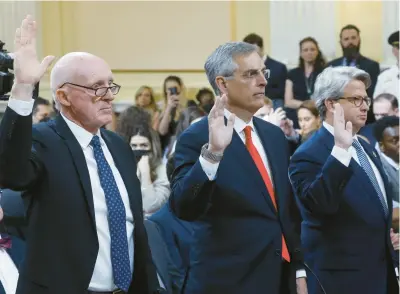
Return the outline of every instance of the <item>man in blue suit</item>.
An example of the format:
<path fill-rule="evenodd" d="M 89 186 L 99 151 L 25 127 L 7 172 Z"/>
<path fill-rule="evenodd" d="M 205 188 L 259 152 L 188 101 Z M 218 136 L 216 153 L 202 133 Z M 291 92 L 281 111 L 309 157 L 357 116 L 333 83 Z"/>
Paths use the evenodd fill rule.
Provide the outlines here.
<path fill-rule="evenodd" d="M 367 119 L 367 114 L 371 101 L 366 92 L 371 83 L 370 75 L 362 70 L 352 67 L 331 67 L 324 70 L 316 80 L 314 97 L 324 124 L 315 135 L 299 147 L 291 159 L 289 174 L 301 211 L 303 221 L 301 230 L 303 247 L 305 252 L 305 260 L 319 278 L 327 293 L 348 294 L 352 293 L 375 294 L 398 293 L 399 289 L 396 279 L 395 268 L 397 263 L 390 238 L 390 232 L 392 213 L 392 198 L 387 179 L 377 152 L 371 146 L 356 135 Z M 323 293 L 315 278 L 309 274 L 308 278 L 309 294 Z"/>
<path fill-rule="evenodd" d="M 219 294 L 223 293 L 236 294 L 259 293 L 277 294 L 296 293 L 296 283 L 298 293 L 306 293 L 305 273 L 302 267 L 302 257 L 299 237 L 296 233 L 295 224 L 291 218 L 293 197 L 287 175 L 289 160 L 289 147 L 283 132 L 277 127 L 253 116 L 256 111 L 263 106 L 267 74 L 267 70 L 255 46 L 244 42 L 232 42 L 221 45 L 210 55 L 205 64 L 205 69 L 210 83 L 216 93 L 223 96 L 218 98 L 208 117 L 194 124 L 183 133 L 178 140 L 175 153 L 175 172 L 173 176 L 170 203 L 171 209 L 179 218 L 193 222 L 194 240 L 190 252 L 190 267 L 183 294 Z"/>

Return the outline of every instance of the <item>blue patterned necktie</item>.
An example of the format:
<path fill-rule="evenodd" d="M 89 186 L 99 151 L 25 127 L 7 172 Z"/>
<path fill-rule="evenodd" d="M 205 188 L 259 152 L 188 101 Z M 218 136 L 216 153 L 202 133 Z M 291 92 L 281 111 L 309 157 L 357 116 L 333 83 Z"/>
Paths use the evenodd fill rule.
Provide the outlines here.
<path fill-rule="evenodd" d="M 352 145 L 355 149 L 361 166 L 365 172 L 368 176 L 377 194 L 381 204 L 381 205 L 386 217 L 388 214 L 388 208 L 386 203 L 382 192 L 380 188 L 377 180 L 371 165 L 370 164 L 366 154 L 365 153 L 360 143 L 356 140 L 354 140 L 352 144 Z"/>
<path fill-rule="evenodd" d="M 132 277 L 129 255 L 126 225 L 126 214 L 124 205 L 115 180 L 111 169 L 105 158 L 101 145 L 100 140 L 98 136 L 94 136 L 92 139 L 90 144 L 93 148 L 95 160 L 96 160 L 100 183 L 105 195 L 108 214 L 109 229 L 111 238 L 111 257 L 114 280 L 115 285 L 120 289 L 126 292 L 128 292 Z"/>

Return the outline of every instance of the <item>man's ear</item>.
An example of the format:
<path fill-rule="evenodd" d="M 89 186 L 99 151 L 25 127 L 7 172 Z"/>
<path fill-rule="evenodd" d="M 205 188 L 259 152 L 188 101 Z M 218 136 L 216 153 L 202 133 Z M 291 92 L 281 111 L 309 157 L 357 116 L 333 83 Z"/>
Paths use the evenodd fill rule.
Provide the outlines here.
<path fill-rule="evenodd" d="M 327 110 L 327 112 L 329 112 L 333 113 L 334 111 L 334 106 L 333 106 L 335 102 L 335 101 L 328 99 L 327 98 L 324 102 L 325 106 Z"/>
<path fill-rule="evenodd" d="M 57 100 L 61 105 L 69 107 L 71 104 L 68 98 L 66 91 L 63 89 L 58 89 L 56 92 L 56 98 Z"/>
<path fill-rule="evenodd" d="M 220 96 L 224 95 L 222 94 L 227 94 L 227 83 L 224 77 L 220 76 L 219 76 L 217 77 L 216 78 L 216 83 L 220 93 Z"/>

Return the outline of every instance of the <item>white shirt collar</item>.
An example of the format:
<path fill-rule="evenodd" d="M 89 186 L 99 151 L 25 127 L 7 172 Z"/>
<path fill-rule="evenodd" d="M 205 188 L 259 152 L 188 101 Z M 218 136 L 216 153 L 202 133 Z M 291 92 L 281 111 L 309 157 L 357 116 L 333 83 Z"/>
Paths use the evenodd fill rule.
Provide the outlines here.
<path fill-rule="evenodd" d="M 67 118 L 61 113 L 62 118 L 64 119 L 68 126 L 80 145 L 84 149 L 88 147 L 94 135 L 75 123 L 70 120 Z M 101 134 L 100 130 L 98 130 L 97 135 L 99 136 L 102 147 L 105 143 L 101 136 Z"/>
<path fill-rule="evenodd" d="M 392 159 L 386 155 L 382 152 L 380 154 L 384 159 L 385 160 L 392 166 L 397 170 L 399 170 L 399 164 L 397 163 Z"/>
<path fill-rule="evenodd" d="M 333 126 L 332 126 L 325 121 L 323 121 L 323 125 L 333 136 L 334 134 L 334 130 Z M 358 139 L 357 135 L 354 135 L 353 138 L 354 140 L 358 140 Z"/>
<path fill-rule="evenodd" d="M 247 123 L 241 119 L 236 116 L 235 118 L 234 127 L 235 131 L 239 134 L 243 131 L 246 126 L 250 126 L 251 127 L 254 132 L 255 130 L 253 122 L 253 118 L 252 117 L 249 123 Z M 224 109 L 224 114 L 226 118 L 230 118 L 229 117 L 231 114 L 230 110 Z"/>

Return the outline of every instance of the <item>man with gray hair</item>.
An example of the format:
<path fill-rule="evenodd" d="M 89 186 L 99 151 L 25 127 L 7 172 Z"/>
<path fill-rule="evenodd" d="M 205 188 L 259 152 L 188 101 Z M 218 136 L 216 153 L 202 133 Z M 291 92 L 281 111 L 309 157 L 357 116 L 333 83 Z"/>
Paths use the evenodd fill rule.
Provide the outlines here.
<path fill-rule="evenodd" d="M 396 279 L 395 268 L 397 261 L 390 238 L 390 227 L 392 215 L 392 194 L 379 157 L 373 147 L 355 135 L 365 123 L 371 100 L 367 95 L 366 89 L 371 85 L 370 76 L 365 71 L 352 67 L 328 67 L 317 77 L 313 96 L 324 124 L 310 139 L 300 146 L 291 159 L 289 170 L 289 176 L 302 214 L 302 244 L 305 251 L 305 260 L 319 278 L 326 292 L 345 294 L 356 293 L 385 294 L 398 293 L 399 289 Z M 309 293 L 313 294 L 322 293 L 317 281 L 312 275 L 308 277 Z"/>
<path fill-rule="evenodd" d="M 194 241 L 191 245 L 191 258 L 187 281 L 182 293 L 189 294 L 218 294 L 225 293 L 234 294 L 263 293 L 274 294 L 307 293 L 300 242 L 298 231 L 300 223 L 293 219 L 298 214 L 287 175 L 290 154 L 286 137 L 278 127 L 253 116 L 264 104 L 264 92 L 269 74 L 255 46 L 244 42 L 230 42 L 219 46 L 208 58 L 205 64 L 205 68 L 209 81 L 218 97 L 208 117 L 189 127 L 178 139 L 175 154 L 175 170 L 172 181 L 172 193 L 170 197 L 170 208 L 181 219 L 194 222 Z"/>

